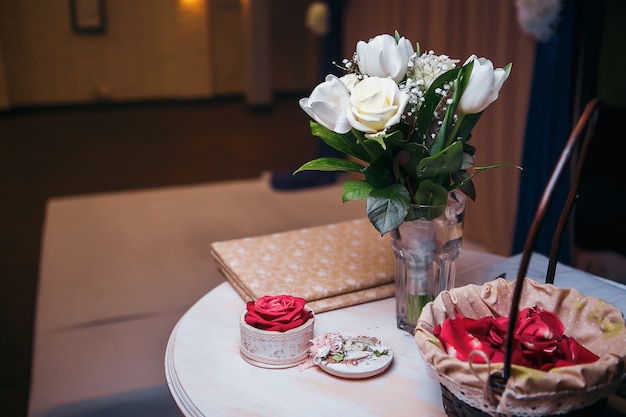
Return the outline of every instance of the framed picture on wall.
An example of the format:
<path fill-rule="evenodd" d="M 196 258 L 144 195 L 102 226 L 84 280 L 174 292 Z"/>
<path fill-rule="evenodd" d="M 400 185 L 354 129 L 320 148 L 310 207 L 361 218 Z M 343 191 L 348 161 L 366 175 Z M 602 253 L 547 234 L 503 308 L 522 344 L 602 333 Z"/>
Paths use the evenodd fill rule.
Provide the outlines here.
<path fill-rule="evenodd" d="M 105 9 L 104 0 L 69 0 L 70 5 L 70 9 L 72 29 L 76 32 L 81 33 L 103 33 L 105 30 Z"/>

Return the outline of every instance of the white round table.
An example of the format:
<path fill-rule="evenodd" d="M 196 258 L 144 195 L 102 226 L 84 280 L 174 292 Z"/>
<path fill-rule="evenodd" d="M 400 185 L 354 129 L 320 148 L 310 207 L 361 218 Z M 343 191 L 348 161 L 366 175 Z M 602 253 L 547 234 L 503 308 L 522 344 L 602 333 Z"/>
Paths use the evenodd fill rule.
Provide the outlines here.
<path fill-rule="evenodd" d="M 282 369 L 267 369 L 254 366 L 243 360 L 239 352 L 239 315 L 246 305 L 228 283 L 223 283 L 205 295 L 182 317 L 171 334 L 166 350 L 165 369 L 168 384 L 173 397 L 183 414 L 190 417 L 213 416 L 310 416 L 314 417 L 327 416 L 445 416 L 442 404 L 440 386 L 429 375 L 412 336 L 396 327 L 395 318 L 395 300 L 391 298 L 322 313 L 316 315 L 315 332 L 337 331 L 378 337 L 393 349 L 394 357 L 391 366 L 382 374 L 364 379 L 346 379 L 333 376 L 316 367 L 302 370 L 297 367 Z"/>
<path fill-rule="evenodd" d="M 393 349 L 394 357 L 391 366 L 382 374 L 364 379 L 346 379 L 330 375 L 317 367 L 301 370 L 297 367 L 284 369 L 268 369 L 256 367 L 243 360 L 239 352 L 239 317 L 246 304 L 228 283 L 223 283 L 205 295 L 186 312 L 176 325 L 169 338 L 165 356 L 165 372 L 170 391 L 182 413 L 188 417 L 229 416 L 315 417 L 326 416 L 395 416 L 444 416 L 440 388 L 435 379 L 431 378 L 415 342 L 410 334 L 397 328 L 395 320 L 395 299 L 391 298 L 316 314 L 315 333 L 336 331 L 377 337 Z M 519 264 L 519 256 L 506 258 L 470 251 L 462 251 L 457 268 L 457 286 L 472 283 L 480 284 L 503 273 L 509 278 L 515 278 Z M 584 294 L 597 296 L 626 311 L 626 286 L 559 264 L 555 284 L 562 287 L 574 287 Z M 548 258 L 534 253 L 527 275 L 539 281 L 545 276 Z M 617 403 L 608 402 L 613 415 L 623 415 L 622 399 Z"/>

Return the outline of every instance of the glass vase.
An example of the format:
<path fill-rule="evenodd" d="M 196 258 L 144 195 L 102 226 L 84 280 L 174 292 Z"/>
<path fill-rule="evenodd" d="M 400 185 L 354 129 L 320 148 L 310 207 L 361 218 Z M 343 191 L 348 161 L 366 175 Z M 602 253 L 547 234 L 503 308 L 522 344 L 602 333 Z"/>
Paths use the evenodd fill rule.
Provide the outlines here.
<path fill-rule="evenodd" d="M 405 221 L 396 229 L 390 232 L 395 261 L 395 290 L 397 327 L 413 334 L 423 307 L 437 296 L 440 291 L 453 288 L 455 283 L 456 261 L 460 253 L 463 231 L 466 197 L 461 191 L 451 191 L 448 196 L 447 206 L 412 205 Z"/>

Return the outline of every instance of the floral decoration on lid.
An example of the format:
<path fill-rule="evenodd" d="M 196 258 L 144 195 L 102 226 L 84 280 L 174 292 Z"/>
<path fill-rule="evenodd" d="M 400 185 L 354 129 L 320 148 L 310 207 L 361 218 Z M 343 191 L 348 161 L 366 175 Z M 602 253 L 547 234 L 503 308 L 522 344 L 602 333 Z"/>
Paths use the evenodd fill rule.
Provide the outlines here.
<path fill-rule="evenodd" d="M 329 332 L 331 333 L 321 333 L 312 340 L 312 345 L 309 350 L 314 365 L 318 365 L 325 361 L 332 363 L 344 363 L 348 365 L 357 366 L 364 360 L 389 354 L 390 348 L 375 337 L 357 335 L 357 336 L 348 335 L 348 336 L 337 333 Z"/>
<path fill-rule="evenodd" d="M 326 332 L 318 335 L 311 341 L 311 345 L 308 350 L 308 359 L 300 366 L 302 370 L 315 366 L 332 375 L 350 379 L 368 378 L 384 372 L 391 364 L 393 357 L 392 349 L 375 337 L 355 334 L 345 334 L 334 332 Z"/>
<path fill-rule="evenodd" d="M 245 322 L 253 327 L 264 330 L 282 332 L 301 326 L 313 317 L 313 310 L 306 308 L 306 299 L 299 297 L 295 297 L 291 295 L 282 295 L 272 296 L 268 295 L 259 298 L 255 301 L 248 301 L 246 307 Z"/>

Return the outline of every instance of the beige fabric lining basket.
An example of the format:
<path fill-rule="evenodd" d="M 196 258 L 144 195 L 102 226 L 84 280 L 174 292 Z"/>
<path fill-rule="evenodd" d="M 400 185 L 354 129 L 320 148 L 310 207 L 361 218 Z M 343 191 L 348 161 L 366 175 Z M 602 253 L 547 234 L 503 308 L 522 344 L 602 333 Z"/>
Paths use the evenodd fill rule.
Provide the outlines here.
<path fill-rule="evenodd" d="M 580 343 L 600 357 L 598 361 L 588 364 L 556 368 L 548 372 L 512 365 L 510 375 L 502 393 L 489 400 L 489 377 L 502 369 L 503 364 L 469 364 L 449 356 L 432 332 L 434 327 L 449 317 L 454 317 L 457 313 L 469 318 L 509 316 L 515 282 L 500 278 L 482 285 L 469 285 L 443 292 L 423 309 L 416 328 L 415 339 L 427 363 L 442 387 L 442 395 L 447 414 L 453 416 L 511 415 L 516 416 L 593 415 L 596 408 L 602 409 L 607 398 L 618 390 L 626 375 L 626 329 L 624 319 L 620 309 L 598 298 L 586 296 L 571 288 L 562 289 L 550 284 L 541 284 L 525 278 L 518 309 L 535 306 L 554 312 L 564 324 L 566 335 L 573 337 Z"/>

